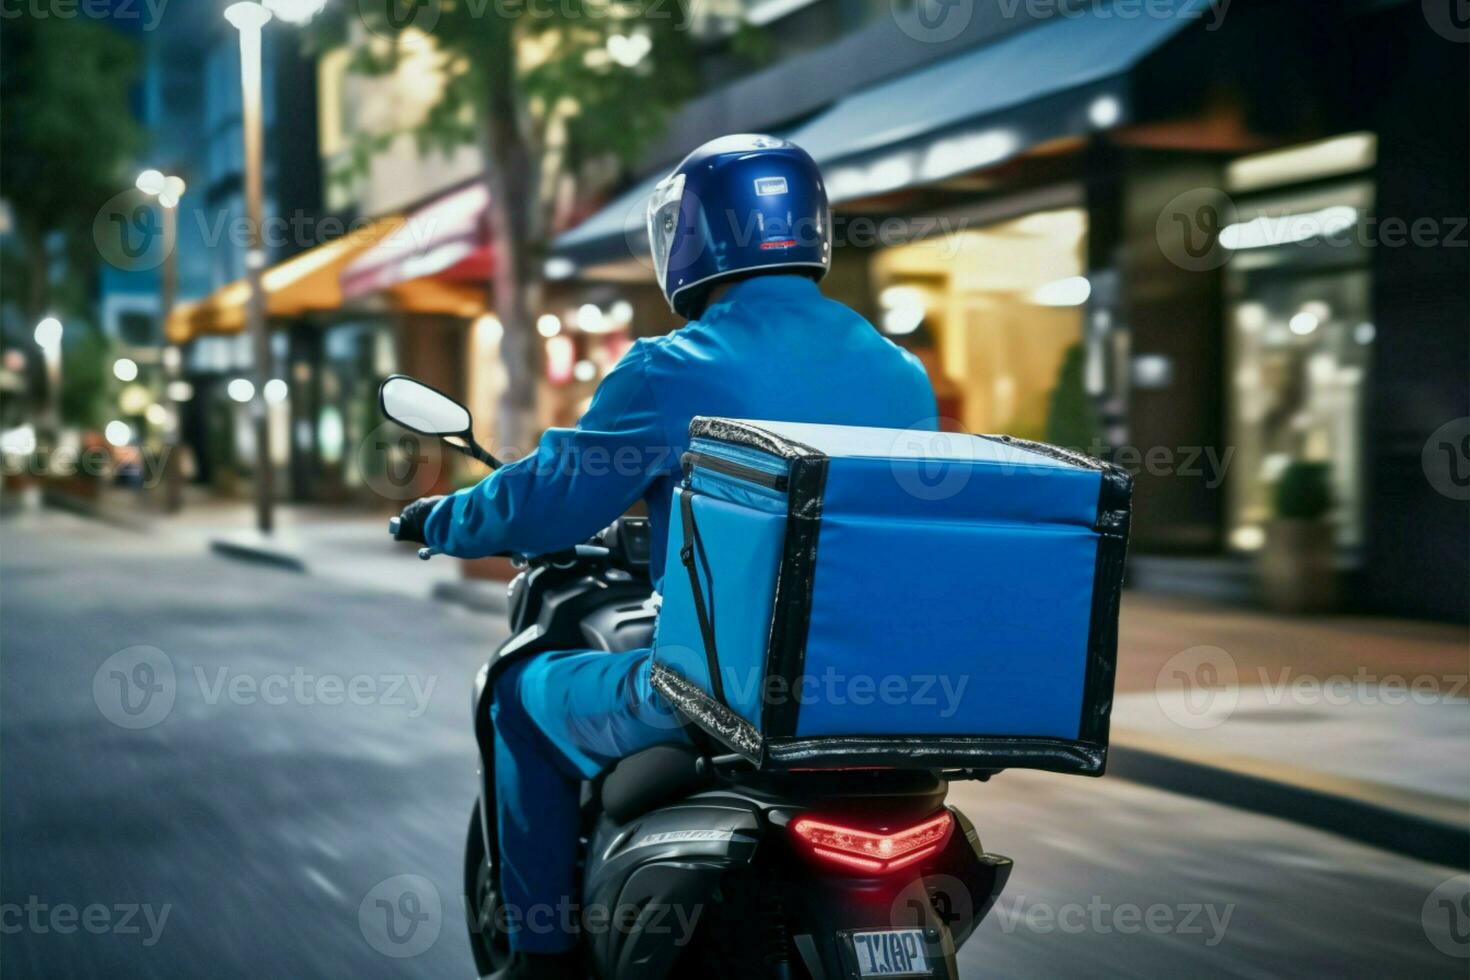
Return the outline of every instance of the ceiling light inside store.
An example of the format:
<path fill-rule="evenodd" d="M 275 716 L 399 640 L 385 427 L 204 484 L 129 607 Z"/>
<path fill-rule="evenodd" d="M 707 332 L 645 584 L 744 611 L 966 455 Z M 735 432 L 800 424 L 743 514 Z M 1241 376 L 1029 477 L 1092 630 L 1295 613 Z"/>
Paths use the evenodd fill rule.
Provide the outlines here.
<path fill-rule="evenodd" d="M 1221 245 L 1233 251 L 1300 243 L 1314 238 L 1335 236 L 1354 226 L 1358 219 L 1358 211 L 1351 206 L 1339 205 L 1310 212 L 1272 216 L 1260 215 L 1248 221 L 1231 224 L 1221 231 L 1219 239 Z"/>
<path fill-rule="evenodd" d="M 1373 323 L 1369 322 L 1362 322 L 1357 325 L 1354 330 L 1354 338 L 1357 343 L 1365 346 L 1371 344 L 1375 338 L 1376 334 L 1376 329 Z"/>
<path fill-rule="evenodd" d="M 925 312 L 922 306 L 903 306 L 890 309 L 885 312 L 882 319 L 884 332 L 891 335 L 907 335 L 916 331 L 923 321 Z"/>
<path fill-rule="evenodd" d="M 588 303 L 579 307 L 576 316 L 576 326 L 584 332 L 593 334 L 606 333 L 616 328 L 610 323 L 601 308 L 594 304 Z"/>
<path fill-rule="evenodd" d="M 584 359 L 576 362 L 573 372 L 574 378 L 580 382 L 587 382 L 593 380 L 597 374 L 597 366 L 590 360 Z"/>
<path fill-rule="evenodd" d="M 554 314 L 547 313 L 540 316 L 537 321 L 537 330 L 540 335 L 546 338 L 556 337 L 561 331 L 562 325 L 561 319 Z"/>
<path fill-rule="evenodd" d="M 144 413 L 147 420 L 150 424 L 159 427 L 165 426 L 169 421 L 170 413 L 164 406 L 158 403 L 153 403 L 148 406 Z"/>
<path fill-rule="evenodd" d="M 613 303 L 609 311 L 609 317 L 616 325 L 623 326 L 631 323 L 634 312 L 632 305 L 626 300 L 618 300 Z"/>
<path fill-rule="evenodd" d="M 1306 336 L 1314 332 L 1320 324 L 1319 318 L 1312 313 L 1304 311 L 1296 314 L 1289 320 L 1289 327 L 1292 333 L 1301 336 Z"/>
<path fill-rule="evenodd" d="M 254 384 L 247 378 L 235 378 L 229 382 L 226 390 L 229 398 L 241 404 L 247 403 L 253 399 L 255 391 Z"/>
<path fill-rule="evenodd" d="M 114 363 L 113 368 L 114 375 L 119 381 L 130 382 L 136 379 L 138 375 L 138 367 L 135 361 L 125 357 L 117 359 Z"/>
<path fill-rule="evenodd" d="M 194 393 L 192 383 L 182 380 L 178 380 L 169 383 L 166 390 L 168 398 L 175 402 L 186 402 L 192 399 Z"/>
<path fill-rule="evenodd" d="M 278 378 L 267 381 L 264 386 L 263 393 L 265 398 L 268 402 L 278 404 L 286 401 L 289 394 L 288 384 L 283 380 Z"/>
<path fill-rule="evenodd" d="M 1032 300 L 1039 305 L 1057 307 L 1066 307 L 1082 305 L 1086 302 L 1091 293 L 1090 281 L 1084 276 L 1073 276 L 1054 281 L 1039 287 L 1032 292 Z"/>
<path fill-rule="evenodd" d="M 132 441 L 133 435 L 132 428 L 126 422 L 119 420 L 112 420 L 105 426 L 104 434 L 108 442 L 116 447 L 125 447 Z"/>
<path fill-rule="evenodd" d="M 560 256 L 547 259 L 543 267 L 544 274 L 548 279 L 559 280 L 568 278 L 574 274 L 576 270 L 575 263 L 568 259 Z"/>
<path fill-rule="evenodd" d="M 1116 97 L 1109 95 L 1104 95 L 1093 100 L 1088 107 L 1088 116 L 1091 123 L 1098 128 L 1104 128 L 1109 127 L 1117 123 L 1121 117 L 1122 111 L 1121 103 Z"/>
<path fill-rule="evenodd" d="M 487 313 L 476 319 L 474 326 L 474 335 L 478 343 L 485 346 L 492 346 L 499 343 L 503 337 L 504 331 L 503 325 L 496 315 Z M 538 320 L 538 333 L 539 331 L 539 318 Z"/>
<path fill-rule="evenodd" d="M 46 317 L 37 324 L 34 333 L 34 339 L 37 345 L 44 349 L 48 350 L 59 347 L 63 332 L 63 326 L 60 320 L 55 317 Z"/>

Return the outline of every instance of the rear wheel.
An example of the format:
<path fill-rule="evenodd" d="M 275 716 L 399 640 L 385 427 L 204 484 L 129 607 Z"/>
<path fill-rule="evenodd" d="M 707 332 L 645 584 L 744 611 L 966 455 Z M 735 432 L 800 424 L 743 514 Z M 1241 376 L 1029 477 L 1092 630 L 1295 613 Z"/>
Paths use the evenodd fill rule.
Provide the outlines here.
<path fill-rule="evenodd" d="M 466 912 L 472 950 L 478 974 L 483 978 L 507 965 L 511 955 L 508 938 L 504 930 L 504 918 L 498 880 L 486 849 L 481 824 L 481 808 L 477 800 L 470 817 L 465 852 L 464 883 L 467 906 Z"/>

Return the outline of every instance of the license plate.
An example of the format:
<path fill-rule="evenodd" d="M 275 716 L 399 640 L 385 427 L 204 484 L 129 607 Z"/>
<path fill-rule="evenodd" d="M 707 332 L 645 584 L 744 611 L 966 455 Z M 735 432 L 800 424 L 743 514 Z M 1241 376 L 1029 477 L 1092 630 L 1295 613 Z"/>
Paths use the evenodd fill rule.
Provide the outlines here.
<path fill-rule="evenodd" d="M 924 932 L 918 929 L 894 929 L 877 931 L 855 932 L 851 934 L 859 969 L 859 975 L 864 977 L 931 976 L 924 949 Z"/>

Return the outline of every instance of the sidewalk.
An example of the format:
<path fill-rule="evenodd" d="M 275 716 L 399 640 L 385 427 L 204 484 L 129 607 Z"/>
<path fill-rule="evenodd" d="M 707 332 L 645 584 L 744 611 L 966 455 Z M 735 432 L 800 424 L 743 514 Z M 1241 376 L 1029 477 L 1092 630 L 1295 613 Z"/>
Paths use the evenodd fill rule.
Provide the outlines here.
<path fill-rule="evenodd" d="M 1294 618 L 1131 592 L 1124 597 L 1109 773 L 1305 823 L 1417 857 L 1463 868 L 1470 857 L 1470 648 L 1464 627 L 1353 617 Z"/>

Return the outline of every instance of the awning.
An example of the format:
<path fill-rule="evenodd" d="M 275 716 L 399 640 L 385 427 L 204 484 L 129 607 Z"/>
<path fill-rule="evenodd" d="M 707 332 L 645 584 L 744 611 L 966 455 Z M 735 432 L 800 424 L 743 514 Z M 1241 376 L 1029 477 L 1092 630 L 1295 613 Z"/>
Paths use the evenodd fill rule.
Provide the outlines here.
<path fill-rule="evenodd" d="M 267 317 L 292 317 L 310 313 L 338 310 L 344 302 L 339 280 L 343 269 L 354 259 L 380 242 L 405 223 L 403 216 L 391 216 L 372 221 L 337 238 L 311 249 L 267 270 L 261 279 L 267 296 Z M 250 291 L 248 281 L 241 279 L 224 286 L 198 302 L 180 304 L 169 316 L 165 331 L 170 342 L 181 345 L 203 334 L 229 334 L 244 331 L 246 323 L 246 306 Z"/>
<path fill-rule="evenodd" d="M 412 212 L 397 230 L 357 257 L 341 273 L 341 289 L 346 300 L 357 299 L 427 277 L 453 281 L 488 283 L 493 267 L 488 218 L 489 196 L 487 187 L 478 180 L 442 196 Z"/>
<path fill-rule="evenodd" d="M 805 148 L 822 165 L 831 201 L 838 203 L 915 186 L 995 164 L 1048 140 L 1112 128 L 1129 121 L 1131 101 L 1126 76 L 1140 61 L 1209 11 L 1207 0 L 1153 0 L 1143 5 L 1090 6 L 1078 13 L 1062 13 L 1045 22 L 846 97 L 804 125 L 783 135 Z M 555 242 L 558 253 L 582 265 L 618 261 L 646 251 L 642 209 L 662 173 L 652 175 Z"/>

